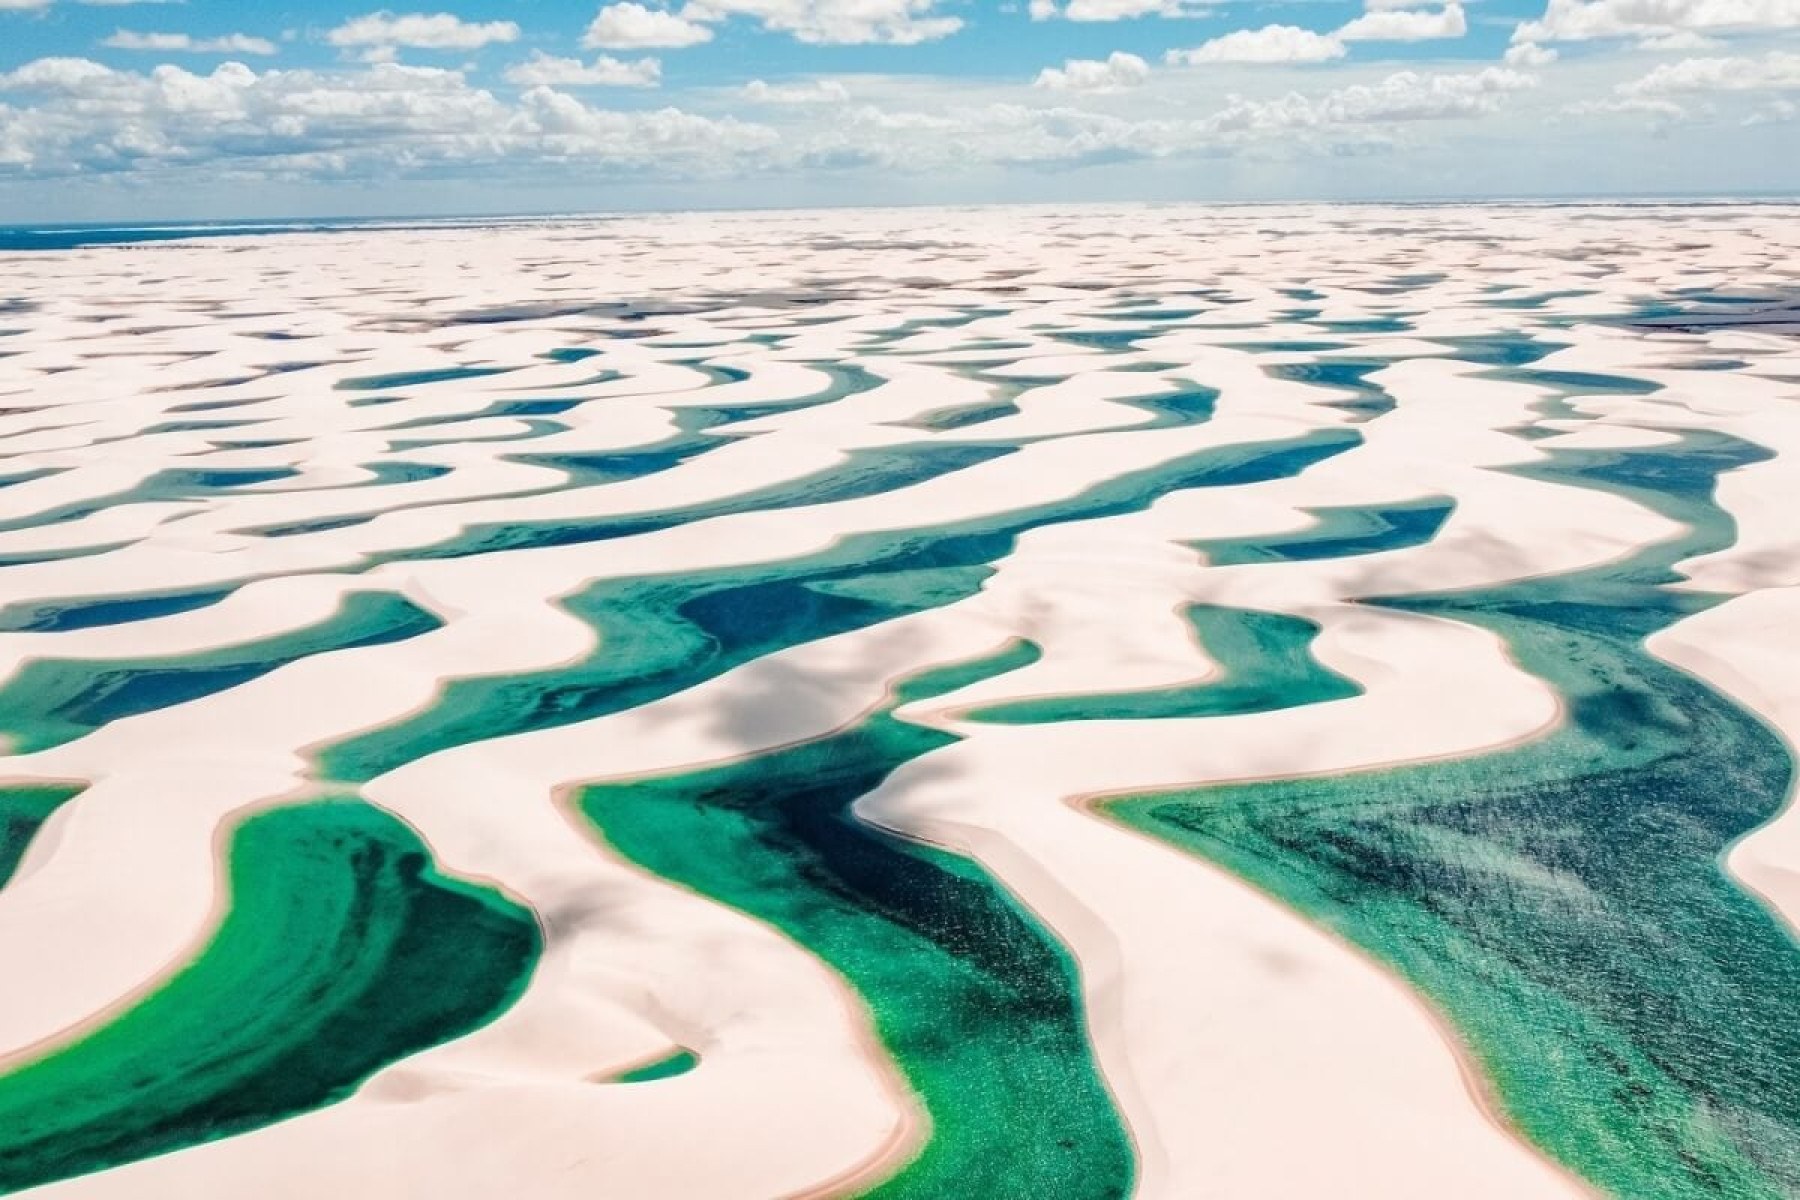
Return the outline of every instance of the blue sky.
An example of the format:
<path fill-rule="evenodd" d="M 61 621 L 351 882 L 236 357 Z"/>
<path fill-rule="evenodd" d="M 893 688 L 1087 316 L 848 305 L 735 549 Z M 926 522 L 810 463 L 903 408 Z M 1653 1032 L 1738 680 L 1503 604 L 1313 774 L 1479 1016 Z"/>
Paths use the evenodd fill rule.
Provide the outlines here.
<path fill-rule="evenodd" d="M 1800 0 L 1290 0 L 1211 4 L 1196 0 L 712 0 L 523 3 L 471 0 L 448 7 L 377 9 L 356 2 L 258 7 L 207 0 L 155 3 L 0 0 L 0 220 L 20 221 L 1003 201 L 1411 198 L 1458 196 L 1795 193 L 1800 182 Z"/>

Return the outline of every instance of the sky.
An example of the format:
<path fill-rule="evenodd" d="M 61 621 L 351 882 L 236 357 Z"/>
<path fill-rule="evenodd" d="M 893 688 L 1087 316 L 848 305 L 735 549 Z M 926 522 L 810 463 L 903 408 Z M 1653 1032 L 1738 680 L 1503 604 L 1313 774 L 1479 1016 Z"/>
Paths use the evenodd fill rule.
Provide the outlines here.
<path fill-rule="evenodd" d="M 456 0 L 453 9 L 372 9 L 354 0 L 249 4 L 210 0 L 0 0 L 0 221 L 11 223 L 1005 202 L 1308 200 L 1800 194 L 1800 0 L 614 0 Z"/>

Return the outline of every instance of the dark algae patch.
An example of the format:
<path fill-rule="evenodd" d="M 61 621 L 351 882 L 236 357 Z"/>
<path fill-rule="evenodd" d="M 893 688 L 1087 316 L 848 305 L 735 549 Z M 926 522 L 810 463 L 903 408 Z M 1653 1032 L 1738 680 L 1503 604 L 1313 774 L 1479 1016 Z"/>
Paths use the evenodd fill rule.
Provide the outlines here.
<path fill-rule="evenodd" d="M 1494 754 L 1327 778 L 1276 781 L 1127 799 L 1108 806 L 1112 816 L 1225 866 L 1390 964 L 1453 1019 L 1491 1079 L 1507 1117 L 1530 1138 L 1610 1194 L 1630 1200 L 1772 1200 L 1800 1195 L 1800 951 L 1785 927 L 1721 870 L 1722 852 L 1781 809 L 1793 774 L 1787 749 L 1767 727 L 1698 681 L 1647 654 L 1644 638 L 1718 598 L 1667 589 L 1674 561 L 1731 544 L 1734 525 L 1711 499 L 1718 473 L 1768 456 L 1761 448 L 1719 434 L 1688 434 L 1677 447 L 1627 451 L 1552 451 L 1548 463 L 1522 470 L 1547 480 L 1616 491 L 1688 524 L 1688 533 L 1605 567 L 1491 588 L 1374 601 L 1482 625 L 1504 636 L 1520 664 L 1564 696 L 1568 720 L 1551 734 Z"/>
<path fill-rule="evenodd" d="M 82 790 L 79 785 L 42 784 L 38 785 L 16 785 L 0 788 L 0 887 L 4 885 L 16 870 L 32 837 L 55 810 Z"/>
<path fill-rule="evenodd" d="M 229 859 L 229 909 L 212 940 L 193 961 L 121 1015 L 59 1050 L 0 1077 L 0 1192 L 21 1189 L 224 1137 L 344 1099 L 372 1073 L 395 1060 L 480 1027 L 521 993 L 541 947 L 531 914 L 492 891 L 438 875 L 422 842 L 401 822 L 362 802 L 342 800 L 281 807 L 250 817 L 233 831 Z"/>
<path fill-rule="evenodd" d="M 649 870 L 767 922 L 808 948 L 845 977 L 871 1007 L 879 1034 L 922 1101 L 931 1121 L 930 1137 L 916 1159 L 866 1194 L 891 1200 L 953 1197 L 1089 1200 L 1127 1196 L 1135 1173 L 1130 1145 L 1089 1052 L 1074 965 L 1040 925 L 970 860 L 885 834 L 853 818 L 849 806 L 899 765 L 953 741 L 953 735 L 898 720 L 892 709 L 905 702 L 944 693 L 1035 660 L 1036 648 L 1018 642 L 986 659 L 926 672 L 903 683 L 881 711 L 842 733 L 719 767 L 586 788 L 578 806 L 620 853 Z"/>

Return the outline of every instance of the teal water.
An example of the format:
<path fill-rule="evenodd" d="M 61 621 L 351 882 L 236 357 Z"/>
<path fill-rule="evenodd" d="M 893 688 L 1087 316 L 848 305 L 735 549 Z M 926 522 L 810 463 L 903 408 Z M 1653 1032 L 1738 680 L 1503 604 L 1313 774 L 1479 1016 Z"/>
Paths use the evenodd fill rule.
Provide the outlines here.
<path fill-rule="evenodd" d="M 335 384 L 337 389 L 351 391 L 379 391 L 426 385 L 435 383 L 477 378 L 505 373 L 512 368 L 457 367 L 346 378 Z"/>
<path fill-rule="evenodd" d="M 1346 557 L 1425 545 L 1436 536 L 1455 505 L 1450 497 L 1435 497 L 1383 505 L 1304 509 L 1318 521 L 1313 527 L 1291 533 L 1224 539 L 1196 540 L 1185 544 L 1203 553 L 1210 564 L 1223 566 L 1276 561 L 1305 561 Z"/>
<path fill-rule="evenodd" d="M 847 462 L 796 479 L 736 493 L 720 499 L 626 516 L 475 525 L 441 544 L 398 552 L 394 557 L 410 560 L 458 558 L 501 550 L 584 544 L 646 533 L 733 513 L 758 512 L 860 498 L 927 480 L 1013 452 L 1014 447 L 935 444 L 869 448 L 851 451 Z"/>
<path fill-rule="evenodd" d="M 388 451 L 399 453 L 444 446 L 522 441 L 567 432 L 567 427 L 560 422 L 538 418 L 513 418 L 523 429 L 517 432 L 478 437 L 454 434 L 437 438 L 412 438 L 390 439 L 387 444 Z"/>
<path fill-rule="evenodd" d="M 226 588 L 209 588 L 119 597 L 75 598 L 25 602 L 0 607 L 0 632 L 59 632 L 121 624 L 200 609 L 218 603 L 235 590 L 235 586 Z"/>
<path fill-rule="evenodd" d="M 1569 720 L 1554 733 L 1518 747 L 1471 758 L 1328 778 L 1269 782 L 1126 800 L 1109 807 L 1118 819 L 1219 862 L 1387 962 L 1448 1013 L 1487 1072 L 1509 1119 L 1530 1138 L 1612 1195 L 1629 1200 L 1774 1200 L 1800 1191 L 1800 947 L 1784 926 L 1721 871 L 1723 850 L 1781 809 L 1793 770 L 1777 735 L 1695 679 L 1649 656 L 1642 639 L 1718 598 L 1666 589 L 1675 560 L 1730 544 L 1735 530 L 1711 497 L 1717 473 L 1768 457 L 1766 450 L 1719 435 L 1688 434 L 1676 448 L 1626 452 L 1558 451 L 1527 475 L 1622 493 L 1688 524 L 1689 533 L 1608 567 L 1474 591 L 1390 598 L 1378 603 L 1470 621 L 1502 634 L 1519 663 L 1563 694 Z"/>
<path fill-rule="evenodd" d="M 1266 365 L 1262 369 L 1272 377 L 1288 381 L 1344 390 L 1353 393 L 1352 399 L 1331 402 L 1334 406 L 1368 419 L 1391 411 L 1395 405 L 1393 397 L 1383 387 L 1368 380 L 1366 376 L 1392 365 L 1388 360 L 1355 360 L 1334 359 L 1307 363 Z"/>
<path fill-rule="evenodd" d="M 83 790 L 81 785 L 41 784 L 34 785 L 15 784 L 0 787 L 0 887 L 4 886 L 15 871 L 32 837 L 55 810 Z"/>
<path fill-rule="evenodd" d="M 194 960 L 116 1017 L 66 1046 L 0 1076 L 0 1194 L 232 1135 L 348 1097 L 370 1074 L 391 1062 L 485 1024 L 518 997 L 535 963 L 542 941 L 531 915 L 496 892 L 440 876 L 418 835 L 394 818 L 358 801 L 331 801 L 272 809 L 250 817 L 230 831 L 228 908 L 214 937 Z"/>
<path fill-rule="evenodd" d="M 965 714 L 970 719 L 989 723 L 1018 724 L 1091 720 L 1171 719 L 1255 713 L 1345 698 L 1362 693 L 1362 687 L 1317 663 L 1310 649 L 1320 629 L 1316 623 L 1290 615 L 1196 604 L 1188 606 L 1185 615 L 1200 643 L 1219 668 L 1219 675 L 1197 684 L 1104 694 L 1097 693 L 1024 699 L 975 709 Z"/>
<path fill-rule="evenodd" d="M 1132 427 L 1136 430 L 1185 427 L 1205 423 L 1213 418 L 1220 393 L 1214 388 L 1188 383 L 1171 392 L 1122 398 L 1117 401 L 1146 411 L 1153 415 L 1153 421 Z"/>
<path fill-rule="evenodd" d="M 129 546 L 130 542 L 118 542 L 28 553 L 0 555 L 0 568 L 79 559 L 107 553 Z"/>
<path fill-rule="evenodd" d="M 580 399 L 518 399 L 514 400 L 494 400 L 477 410 L 460 413 L 431 414 L 376 428 L 385 432 L 446 426 L 497 417 L 551 416 L 564 414 L 587 402 Z"/>
<path fill-rule="evenodd" d="M 1138 511 L 1171 490 L 1252 482 L 1294 474 L 1361 441 L 1353 432 L 1333 429 L 1292 439 L 1207 450 L 1103 482 L 1066 501 L 933 527 L 853 535 L 824 551 L 778 562 L 670 575 L 606 580 L 571 598 L 565 606 L 599 631 L 602 646 L 579 663 L 545 672 L 451 681 L 433 708 L 392 726 L 323 749 L 319 768 L 332 778 L 360 782 L 426 753 L 487 737 L 589 719 L 675 693 L 764 654 L 972 596 L 1021 532 L 1044 524 Z"/>
<path fill-rule="evenodd" d="M 163 709 L 246 683 L 302 658 L 329 651 L 382 644 L 413 637 L 440 627 L 441 621 L 400 596 L 384 592 L 350 593 L 337 611 L 321 622 L 262 640 L 167 658 L 83 659 L 34 658 L 0 688 L 0 731 L 13 753 L 32 753 L 70 741 L 114 720 Z"/>
<path fill-rule="evenodd" d="M 864 1193 L 889 1200 L 976 1196 L 998 1200 L 1097 1200 L 1127 1196 L 1134 1173 L 1132 1150 L 1089 1051 L 1073 962 L 1036 920 L 970 860 L 882 833 L 851 817 L 848 807 L 899 765 L 956 740 L 949 734 L 897 720 L 892 711 L 902 703 L 947 692 L 1036 660 L 1036 647 L 1017 643 L 987 659 L 928 672 L 901 683 L 879 712 L 841 733 L 720 767 L 585 788 L 577 804 L 617 851 L 653 872 L 767 922 L 809 949 L 846 978 L 873 1012 L 877 1031 L 930 1117 L 930 1136 L 921 1152 L 895 1176 Z"/>
<path fill-rule="evenodd" d="M 128 489 L 51 508 L 28 516 L 0 522 L 0 532 L 10 532 L 66 523 L 126 504 L 201 500 L 223 491 L 293 478 L 299 473 L 292 467 L 215 469 L 169 468 L 157 471 Z"/>

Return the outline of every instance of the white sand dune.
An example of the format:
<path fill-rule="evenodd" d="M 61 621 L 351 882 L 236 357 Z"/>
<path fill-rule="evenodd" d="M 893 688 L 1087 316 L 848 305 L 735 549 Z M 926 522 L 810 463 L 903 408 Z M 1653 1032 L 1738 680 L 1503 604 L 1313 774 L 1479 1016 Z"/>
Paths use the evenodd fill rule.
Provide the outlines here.
<path fill-rule="evenodd" d="M 315 654 L 213 695 L 117 720 L 63 747 L 0 760 L 0 778 L 93 781 L 44 825 L 0 895 L 0 962 L 32 985 L 0 994 L 0 1065 L 27 1061 L 89 1029 L 193 956 L 219 921 L 221 831 L 257 808 L 319 793 L 311 751 L 428 709 L 454 680 L 550 670 L 596 651 L 595 632 L 557 603 L 595 581 L 779 563 L 854 537 L 1046 508 L 976 596 L 768 654 L 655 701 L 595 719 L 477 740 L 405 763 L 360 790 L 422 833 L 445 871 L 498 886 L 539 915 L 546 951 L 522 999 L 484 1028 L 386 1067 L 345 1101 L 253 1131 L 48 1186 L 43 1196 L 341 1195 L 765 1197 L 847 1193 L 899 1169 L 931 1131 L 859 999 L 803 945 L 621 860 L 567 805 L 577 784 L 672 772 L 827 735 L 880 706 L 897 680 L 1029 639 L 1037 662 L 900 712 L 962 738 L 902 767 L 854 807 L 871 824 L 968 855 L 1028 907 L 1075 956 L 1096 1058 L 1140 1157 L 1137 1196 L 1574 1197 L 1587 1188 L 1514 1134 L 1447 1022 L 1384 968 L 1239 880 L 1093 812 L 1105 797 L 1477 754 L 1544 733 L 1563 717 L 1556 695 L 1475 627 L 1360 603 L 1372 597 L 1493 585 L 1617 561 L 1681 529 L 1626 497 L 1517 474 L 1556 447 L 1637 449 L 1690 429 L 1729 432 L 1777 453 L 1721 482 L 1737 545 L 1682 565 L 1693 587 L 1744 594 L 1657 637 L 1651 648 L 1757 710 L 1795 741 L 1795 538 L 1787 509 L 1794 351 L 1772 334 L 1645 335 L 1603 321 L 1693 281 L 1680 270 L 1695 237 L 1732 286 L 1778 285 L 1792 231 L 1752 207 L 1697 225 L 1673 209 L 1631 210 L 1633 241 L 1593 251 L 1585 235 L 1607 210 L 1405 210 L 1411 236 L 1373 238 L 1302 209 L 705 215 L 565 225 L 272 237 L 30 257 L 0 378 L 0 472 L 51 470 L 0 491 L 0 557 L 97 551 L 0 568 L 0 605 L 239 587 L 214 605 L 120 624 L 0 633 L 0 674 L 45 657 L 97 663 L 252 644 L 328 618 L 354 590 L 400 593 L 444 622 L 411 640 Z M 1223 717 L 985 724 L 971 710 L 1008 700 L 1204 685 L 1219 668 L 1180 615 L 1193 602 L 1292 614 L 1318 624 L 1315 658 L 1362 689 L 1343 700 Z M 1090 488 L 1194 454 L 1336 431 L 1361 442 L 1292 476 L 1168 493 L 1135 510 L 1065 521 L 1054 510 Z M 1434 499 L 1455 505 L 1429 541 L 1374 553 L 1217 566 L 1188 543 L 1304 532 L 1324 509 Z M 865 496 L 776 507 L 749 498 L 878 450 L 1015 443 L 1016 451 Z M 704 452 L 650 475 L 584 486 L 521 456 L 641 451 L 678 435 L 687 409 L 744 406 Z M 721 505 L 649 533 L 427 561 L 414 553 L 483 526 L 606 520 Z M 1660 384 L 1650 395 L 1559 393 L 1458 348 L 1523 329 L 1560 347 L 1534 367 Z M 1800 911 L 1800 826 L 1784 817 L 1739 844 L 1730 867 L 1792 921 Z M 184 302 L 132 307 L 128 329 L 92 321 L 96 281 L 179 270 Z M 1161 429 L 1135 399 L 1217 388 L 1212 420 Z M 139 494 L 161 471 L 291 470 L 264 482 Z M 695 1070 L 648 1086 L 607 1081 L 680 1048 L 699 1054 Z M 1269 371 L 1335 361 L 1385 363 L 1360 386 Z M 812 407 L 777 407 L 833 388 L 832 366 L 865 370 L 876 386 Z M 930 417 L 1006 398 L 1017 414 L 934 433 Z M 484 416 L 497 402 L 579 400 L 565 413 Z M 948 230 L 962 249 L 944 258 L 904 244 Z M 823 221 L 856 248 L 807 249 Z M 1130 346 L 1057 338 L 1144 329 Z M 1753 356 L 1755 370 L 1696 370 L 1697 361 Z M 1372 385 L 1392 410 L 1347 409 Z"/>

